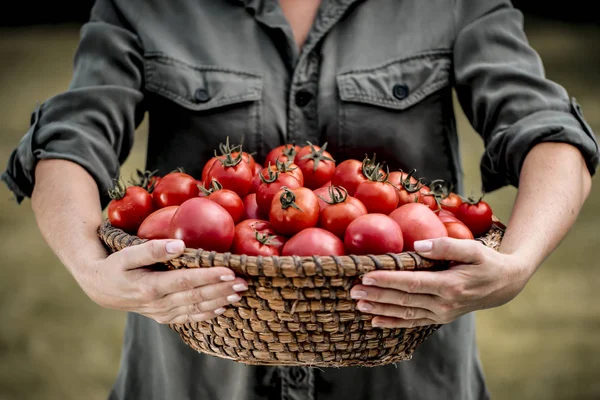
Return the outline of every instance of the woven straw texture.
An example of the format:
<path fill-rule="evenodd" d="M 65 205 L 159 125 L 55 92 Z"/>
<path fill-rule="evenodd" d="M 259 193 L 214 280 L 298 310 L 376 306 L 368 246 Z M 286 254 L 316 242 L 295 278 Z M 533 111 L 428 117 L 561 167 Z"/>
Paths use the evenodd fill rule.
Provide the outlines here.
<path fill-rule="evenodd" d="M 441 270 L 447 268 L 447 262 L 427 260 L 412 252 L 369 256 L 313 257 L 257 257 L 211 252 L 200 249 L 186 249 L 183 255 L 168 262 L 166 266 L 170 269 L 222 266 L 231 268 L 237 275 L 247 280 L 249 289 L 243 293 L 240 301 L 227 307 L 226 312 L 209 321 L 198 323 L 174 324 L 170 325 L 188 346 L 200 352 L 253 365 L 293 365 L 327 367 L 358 366 L 377 366 L 411 359 L 414 350 L 441 326 L 435 325 L 405 329 L 374 328 L 371 324 L 372 315 L 360 312 L 356 307 L 356 301 L 350 298 L 350 290 L 365 273 L 378 269 L 387 270 Z M 146 241 L 115 228 L 106 220 L 99 228 L 98 235 L 110 251 L 116 251 Z M 496 219 L 492 229 L 479 239 L 488 247 L 498 249 L 505 227 Z"/>

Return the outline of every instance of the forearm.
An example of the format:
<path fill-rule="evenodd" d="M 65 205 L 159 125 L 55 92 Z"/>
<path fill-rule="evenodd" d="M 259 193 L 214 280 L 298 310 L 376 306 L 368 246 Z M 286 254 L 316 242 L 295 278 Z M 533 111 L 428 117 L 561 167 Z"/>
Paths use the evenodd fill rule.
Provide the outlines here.
<path fill-rule="evenodd" d="M 555 143 L 542 143 L 531 149 L 524 162 L 520 177 L 518 195 L 499 252 L 518 255 L 531 269 L 527 272 L 531 275 L 549 254 L 556 248 L 575 222 L 582 206 L 591 189 L 591 178 L 584 161 L 577 149 L 567 144 Z"/>
<path fill-rule="evenodd" d="M 45 240 L 54 252 L 76 279 L 78 278 L 77 269 L 84 265 L 88 265 L 91 259 L 101 259 L 106 257 L 106 252 L 96 235 L 96 230 L 102 220 L 102 216 L 97 185 L 91 176 L 80 166 L 72 162 L 61 160 L 41 160 L 37 165 L 35 173 L 36 178 L 32 199 L 32 207 L 35 214 L 38 226 Z"/>

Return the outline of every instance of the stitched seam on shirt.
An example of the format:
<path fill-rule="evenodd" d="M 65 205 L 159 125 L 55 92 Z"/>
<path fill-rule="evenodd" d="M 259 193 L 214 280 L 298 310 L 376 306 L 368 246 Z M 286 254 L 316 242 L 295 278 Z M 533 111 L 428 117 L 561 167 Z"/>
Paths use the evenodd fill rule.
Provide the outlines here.
<path fill-rule="evenodd" d="M 338 76 L 342 77 L 346 75 L 358 73 L 365 73 L 370 72 L 387 67 L 394 64 L 407 62 L 410 61 L 427 58 L 430 59 L 443 58 L 443 56 L 451 55 L 451 51 L 447 49 L 435 49 L 430 51 L 425 52 L 406 57 L 402 57 L 389 60 L 382 64 L 367 68 L 354 69 L 343 72 L 338 75 Z"/>
<path fill-rule="evenodd" d="M 159 52 L 149 52 L 144 54 L 144 58 L 150 63 L 154 62 L 159 64 L 176 66 L 180 65 L 197 71 L 216 72 L 221 72 L 230 73 L 257 78 L 263 78 L 262 74 L 253 73 L 212 65 L 193 65 L 178 59 L 172 57 L 166 56 Z"/>

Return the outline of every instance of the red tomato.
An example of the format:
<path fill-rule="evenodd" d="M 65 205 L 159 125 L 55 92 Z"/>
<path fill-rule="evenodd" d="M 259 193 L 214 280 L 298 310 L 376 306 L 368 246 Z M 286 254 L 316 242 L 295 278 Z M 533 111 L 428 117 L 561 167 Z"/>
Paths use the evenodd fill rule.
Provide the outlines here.
<path fill-rule="evenodd" d="M 433 193 L 427 185 L 423 185 L 419 191 L 419 195 L 418 202 L 425 205 L 433 211 L 437 211 L 441 208 L 438 203 L 437 198 L 434 191 Z"/>
<path fill-rule="evenodd" d="M 134 186 L 125 187 L 122 181 L 117 181 L 115 187 L 108 192 L 111 199 L 107 211 L 109 221 L 113 227 L 121 229 L 126 232 L 131 233 L 135 233 L 145 218 L 149 216 L 154 210 L 152 196 L 144 187 Z"/>
<path fill-rule="evenodd" d="M 403 182 L 407 185 L 417 185 L 419 181 L 412 175 L 417 170 L 413 170 L 408 173 L 401 171 L 396 171 L 390 172 L 387 178 L 390 183 L 399 189 L 403 188 Z"/>
<path fill-rule="evenodd" d="M 440 210 L 439 210 L 437 214 L 439 219 L 444 223 L 448 222 L 459 221 L 453 213 L 449 211 L 442 209 Z"/>
<path fill-rule="evenodd" d="M 206 182 L 208 177 L 208 173 L 212 167 L 215 162 L 217 161 L 217 157 L 213 157 L 207 161 L 202 170 L 201 180 L 202 182 Z"/>
<path fill-rule="evenodd" d="M 256 162 L 255 162 L 253 174 L 256 175 L 261 171 L 263 167 L 260 163 Z"/>
<path fill-rule="evenodd" d="M 399 225 L 387 215 L 376 213 L 361 216 L 352 221 L 348 226 L 345 233 L 344 240 L 345 248 L 348 254 L 360 255 L 394 253 L 401 253 L 403 250 L 403 236 Z"/>
<path fill-rule="evenodd" d="M 269 215 L 269 220 L 275 231 L 283 235 L 293 235 L 304 229 L 316 226 L 318 222 L 320 208 L 317 197 L 312 190 L 303 187 L 292 189 L 286 188 L 277 192 L 273 198 Z"/>
<path fill-rule="evenodd" d="M 271 150 L 267 155 L 264 162 L 265 167 L 271 163 L 271 165 L 275 165 L 277 159 L 284 163 L 289 161 L 294 162 L 296 155 L 300 150 L 299 146 L 292 144 L 284 144 L 286 145 L 279 146 Z"/>
<path fill-rule="evenodd" d="M 260 171 L 265 177 L 269 175 L 269 170 L 274 172 L 279 171 L 280 175 L 285 174 L 291 175 L 297 179 L 300 184 L 300 186 L 304 186 L 304 182 L 303 173 L 301 169 L 295 164 L 291 162 L 284 163 L 276 160 L 276 164 L 269 164 Z"/>
<path fill-rule="evenodd" d="M 472 233 L 467 226 L 458 220 L 454 221 L 446 222 L 443 223 L 446 228 L 448 233 L 448 237 L 459 239 L 475 239 Z"/>
<path fill-rule="evenodd" d="M 295 160 L 295 164 L 299 167 L 303 174 L 304 180 L 304 186 L 310 189 L 315 189 L 321 187 L 327 182 L 331 180 L 335 171 L 335 161 L 330 154 L 326 150 L 327 142 L 322 146 L 324 147 L 316 146 L 308 142 L 309 144 L 301 149 L 297 154 Z"/>
<path fill-rule="evenodd" d="M 359 185 L 357 189 L 354 197 L 361 201 L 367 209 L 369 213 L 375 213 L 388 214 L 396 208 L 398 204 L 398 194 L 395 188 L 390 184 L 388 182 L 367 180 Z"/>
<path fill-rule="evenodd" d="M 266 219 L 267 217 L 260 214 L 257 203 L 256 198 L 256 193 L 252 193 L 243 198 L 244 210 L 244 214 L 242 220 L 253 219 Z"/>
<path fill-rule="evenodd" d="M 138 229 L 137 236 L 143 239 L 165 239 L 169 238 L 169 234 L 170 224 L 172 217 L 179 206 L 170 206 L 156 210 L 147 217 L 144 220 Z"/>
<path fill-rule="evenodd" d="M 236 226 L 232 246 L 232 253 L 237 254 L 244 254 L 250 256 L 278 256 L 287 239 L 283 236 L 276 234 L 269 222 L 257 219 L 250 219 L 241 222 Z"/>
<path fill-rule="evenodd" d="M 242 152 L 242 158 L 247 164 L 252 174 L 253 175 L 254 175 L 257 168 L 256 163 L 254 157 L 250 154 L 246 152 Z M 233 158 L 236 158 L 239 153 L 240 152 L 235 152 L 231 154 Z"/>
<path fill-rule="evenodd" d="M 423 186 L 420 181 L 416 179 L 413 175 L 416 171 L 416 169 L 412 169 L 408 174 L 401 171 L 396 171 L 389 174 L 388 181 L 398 189 L 398 207 L 403 205 L 420 201 L 422 196 L 421 194 L 421 190 Z"/>
<path fill-rule="evenodd" d="M 332 183 L 330 182 L 332 181 L 329 181 L 325 183 L 322 187 L 323 188 L 329 188 L 329 185 L 330 187 Z"/>
<path fill-rule="evenodd" d="M 203 186 L 201 189 L 201 195 L 215 202 L 225 208 L 232 217 L 235 224 L 241 221 L 244 214 L 244 205 L 242 199 L 234 192 L 227 189 L 223 189 L 219 182 L 213 180 L 212 188 L 207 190 Z"/>
<path fill-rule="evenodd" d="M 171 238 L 183 240 L 187 247 L 202 249 L 209 251 L 226 252 L 230 249 L 233 239 L 235 229 L 235 225 L 232 217 L 224 208 L 215 202 L 206 198 L 196 197 L 183 202 L 179 207 L 174 214 L 171 220 L 169 232 Z"/>
<path fill-rule="evenodd" d="M 278 172 L 268 171 L 268 176 L 262 175 L 262 172 L 258 175 L 264 178 L 256 193 L 256 198 L 259 211 L 262 215 L 269 215 L 274 196 L 284 187 L 291 189 L 302 187 L 296 178 L 289 174 L 281 174 Z"/>
<path fill-rule="evenodd" d="M 156 209 L 181 204 L 187 200 L 198 196 L 200 190 L 194 178 L 186 173 L 180 172 L 171 172 L 164 176 L 157 185 L 156 185 L 152 194 L 154 205 Z"/>
<path fill-rule="evenodd" d="M 414 251 L 414 242 L 420 240 L 431 239 L 448 236 L 447 230 L 436 214 L 424 204 L 418 203 L 410 203 L 399 207 L 389 215 L 400 227 L 402 231 L 404 243 L 404 249 L 407 251 Z"/>
<path fill-rule="evenodd" d="M 331 201 L 330 192 L 330 188 L 324 186 L 322 187 L 314 190 L 313 192 L 317 195 L 319 204 L 321 210 L 329 206 L 329 205 L 330 204 L 326 203 Z"/>
<path fill-rule="evenodd" d="M 340 256 L 345 255 L 345 251 L 344 244 L 341 239 L 330 232 L 320 228 L 314 227 L 304 229 L 290 238 L 283 247 L 281 256 Z"/>
<path fill-rule="evenodd" d="M 220 183 L 224 189 L 228 189 L 233 191 L 241 197 L 245 197 L 249 192 L 251 188 L 254 169 L 250 167 L 248 163 L 244 161 L 242 155 L 239 153 L 227 153 L 222 160 L 220 157 L 212 166 L 207 175 L 205 182 L 206 187 L 214 179 Z"/>
<path fill-rule="evenodd" d="M 348 195 L 345 189 L 331 186 L 329 196 L 331 200 L 329 206 L 321 209 L 319 219 L 319 226 L 339 237 L 343 238 L 347 227 L 352 221 L 359 217 L 368 213 L 367 209 L 360 200 Z"/>
<path fill-rule="evenodd" d="M 491 208 L 488 204 L 480 199 L 476 201 L 471 199 L 460 205 L 456 213 L 456 217 L 468 227 L 476 238 L 489 231 L 493 223 L 492 219 L 493 215 Z"/>
<path fill-rule="evenodd" d="M 354 196 L 359 185 L 361 183 L 367 180 L 367 179 L 363 173 L 363 169 L 364 163 L 354 159 L 349 159 L 342 162 L 336 166 L 334 173 L 331 179 L 331 183 L 336 186 L 345 188 L 350 196 Z"/>
<path fill-rule="evenodd" d="M 450 193 L 447 197 L 443 198 L 440 203 L 442 209 L 447 210 L 455 214 L 458 210 L 459 206 L 462 204 L 462 200 L 460 196 L 458 194 L 454 193 Z"/>

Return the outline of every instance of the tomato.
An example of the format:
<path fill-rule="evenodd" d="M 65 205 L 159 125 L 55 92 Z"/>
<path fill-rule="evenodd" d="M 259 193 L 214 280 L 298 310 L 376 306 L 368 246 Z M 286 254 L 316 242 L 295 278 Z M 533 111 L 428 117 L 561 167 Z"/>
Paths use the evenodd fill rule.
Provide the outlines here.
<path fill-rule="evenodd" d="M 446 227 L 448 233 L 448 237 L 459 239 L 474 239 L 473 235 L 469 228 L 464 224 L 458 220 L 454 221 L 444 222 L 444 226 Z"/>
<path fill-rule="evenodd" d="M 263 167 L 260 163 L 256 162 L 255 161 L 253 174 L 256 175 L 261 171 Z"/>
<path fill-rule="evenodd" d="M 149 216 L 154 210 L 152 196 L 145 188 L 137 186 L 132 186 L 126 187 L 122 181 L 119 180 L 115 182 L 115 187 L 108 191 L 111 199 L 107 211 L 109 221 L 113 227 L 121 229 L 126 232 L 131 233 L 135 233 L 145 218 Z"/>
<path fill-rule="evenodd" d="M 320 208 L 317 197 L 312 190 L 305 187 L 294 188 L 296 189 L 285 188 L 276 193 L 273 198 L 269 215 L 269 220 L 275 231 L 283 235 L 293 235 L 304 229 L 316 226 L 318 222 Z"/>
<path fill-rule="evenodd" d="M 480 236 L 488 231 L 491 227 L 493 223 L 493 213 L 488 203 L 480 199 L 478 200 L 469 199 L 460 205 L 456 213 L 456 217 L 467 226 L 475 237 Z"/>
<path fill-rule="evenodd" d="M 217 157 L 212 157 L 212 158 L 208 160 L 204 166 L 202 172 L 201 176 L 201 180 L 203 183 L 207 181 L 208 176 L 208 172 L 209 172 L 213 165 L 217 160 Z"/>
<path fill-rule="evenodd" d="M 326 203 L 331 201 L 330 192 L 330 188 L 328 187 L 323 186 L 323 187 L 313 190 L 313 192 L 317 195 L 319 204 L 321 210 L 329 206 L 329 205 L 330 204 Z"/>
<path fill-rule="evenodd" d="M 244 205 L 242 199 L 234 192 L 225 188 L 224 190 L 221 184 L 214 179 L 212 186 L 210 189 L 201 188 L 201 195 L 215 202 L 225 208 L 232 217 L 235 224 L 241 221 L 244 215 Z"/>
<path fill-rule="evenodd" d="M 388 214 L 396 208 L 398 204 L 398 195 L 396 190 L 390 183 L 383 181 L 379 181 L 367 180 L 359 185 L 354 196 L 363 203 L 369 213 L 377 213 Z"/>
<path fill-rule="evenodd" d="M 455 214 L 458 210 L 459 207 L 462 203 L 462 199 L 458 194 L 454 193 L 450 193 L 449 195 L 441 200 L 440 203 L 442 209 L 447 210 Z"/>
<path fill-rule="evenodd" d="M 459 221 L 453 213 L 444 209 L 440 209 L 437 213 L 439 219 L 444 223 L 448 222 Z"/>
<path fill-rule="evenodd" d="M 280 256 L 281 250 L 287 239 L 283 236 L 276 234 L 269 222 L 257 219 L 250 219 L 241 222 L 236 226 L 231 251 L 235 254 L 244 254 L 250 256 Z"/>
<path fill-rule="evenodd" d="M 403 182 L 408 185 L 416 185 L 420 182 L 413 175 L 416 170 L 417 169 L 413 169 L 410 173 L 406 173 L 400 170 L 401 171 L 394 171 L 389 173 L 387 178 L 390 183 L 399 189 L 403 189 Z"/>
<path fill-rule="evenodd" d="M 277 160 L 282 162 L 286 162 L 290 161 L 294 163 L 296 155 L 300 150 L 300 146 L 293 144 L 284 144 L 286 145 L 279 146 L 271 150 L 267 155 L 264 162 L 265 167 L 266 166 L 270 165 L 268 164 L 275 165 Z"/>
<path fill-rule="evenodd" d="M 436 214 L 429 208 L 425 205 L 420 203 L 409 203 L 401 206 L 388 215 L 401 227 L 404 243 L 404 247 L 405 251 L 414 251 L 414 242 L 420 240 L 439 238 L 448 236 L 447 230 Z"/>
<path fill-rule="evenodd" d="M 214 179 L 220 183 L 224 189 L 228 189 L 233 191 L 241 197 L 245 197 L 249 192 L 251 188 L 254 169 L 250 167 L 248 163 L 243 160 L 242 153 L 227 153 L 223 159 L 219 158 L 214 162 L 207 175 L 205 182 L 205 186 L 209 186 L 210 182 Z"/>
<path fill-rule="evenodd" d="M 347 227 L 352 221 L 359 217 L 368 213 L 366 208 L 360 200 L 348 195 L 347 191 L 343 188 L 332 186 L 329 193 L 330 203 L 328 207 L 321 209 L 319 219 L 319 226 L 339 237 L 343 238 Z"/>
<path fill-rule="evenodd" d="M 433 211 L 437 211 L 441 208 L 438 202 L 435 192 L 432 192 L 428 186 L 423 185 L 419 191 L 418 202 L 425 205 Z"/>
<path fill-rule="evenodd" d="M 261 171 L 257 171 L 259 172 L 255 174 L 252 179 L 252 184 L 251 186 L 248 194 L 257 193 L 259 186 L 260 188 L 261 182 L 260 175 L 262 171 L 262 168 Z"/>
<path fill-rule="evenodd" d="M 363 173 L 363 169 L 364 163 L 354 159 L 349 159 L 342 162 L 336 166 L 334 173 L 331 179 L 331 183 L 336 186 L 345 188 L 350 196 L 354 196 L 359 184 L 367 180 L 367 179 Z"/>
<path fill-rule="evenodd" d="M 318 227 L 314 227 L 304 229 L 290 238 L 283 247 L 281 254 L 283 256 L 340 256 L 345 255 L 345 251 L 344 244 L 341 239 L 330 232 Z"/>
<path fill-rule="evenodd" d="M 267 176 L 270 169 L 274 172 L 279 171 L 280 175 L 285 174 L 291 175 L 297 179 L 300 184 L 300 186 L 304 186 L 304 182 L 303 173 L 301 169 L 295 164 L 289 161 L 285 163 L 276 160 L 276 164 L 269 164 L 261 170 L 262 176 Z"/>
<path fill-rule="evenodd" d="M 254 158 L 251 154 L 246 152 L 242 152 L 242 160 L 246 162 L 248 165 L 250 172 L 251 170 L 251 172 L 253 176 L 257 170 L 257 165 Z M 231 154 L 233 158 L 236 158 L 239 153 L 235 152 Z"/>
<path fill-rule="evenodd" d="M 374 213 L 361 216 L 352 221 L 348 226 L 345 233 L 344 240 L 345 248 L 348 254 L 360 255 L 394 253 L 401 253 L 403 250 L 403 236 L 399 225 L 393 219 L 386 215 L 378 213 Z"/>
<path fill-rule="evenodd" d="M 417 169 L 413 169 L 407 174 L 400 171 L 396 171 L 389 174 L 388 181 L 398 189 L 398 207 L 403 205 L 420 201 L 421 197 L 421 190 L 423 186 L 420 181 L 413 176 Z"/>
<path fill-rule="evenodd" d="M 259 212 L 257 203 L 256 198 L 256 193 L 252 193 L 243 198 L 244 210 L 244 214 L 241 220 L 254 219 L 266 219 L 266 216 L 264 216 Z"/>
<path fill-rule="evenodd" d="M 153 211 L 148 217 L 146 217 L 138 229 L 137 236 L 141 238 L 150 240 L 155 239 L 165 239 L 169 238 L 169 234 L 170 224 L 172 217 L 179 206 L 170 206 Z"/>
<path fill-rule="evenodd" d="M 335 162 L 330 153 L 326 152 L 327 142 L 322 146 L 324 147 L 316 146 L 308 142 L 308 145 L 302 148 L 297 154 L 295 160 L 295 164 L 299 167 L 303 174 L 304 180 L 304 186 L 310 189 L 315 189 L 323 186 L 324 184 L 332 179 L 336 167 Z"/>
<path fill-rule="evenodd" d="M 332 185 L 331 181 L 329 181 L 325 183 L 321 188 L 330 188 L 328 187 Z"/>
<path fill-rule="evenodd" d="M 259 211 L 262 215 L 269 215 L 274 196 L 285 186 L 290 189 L 294 189 L 302 187 L 296 178 L 289 174 L 281 174 L 277 171 L 268 171 L 267 176 L 262 175 L 262 170 L 260 174 L 262 182 L 258 189 L 256 198 Z"/>
<path fill-rule="evenodd" d="M 169 231 L 169 237 L 183 240 L 188 247 L 210 251 L 223 252 L 229 251 L 232 243 L 235 229 L 235 225 L 233 219 L 226 209 L 215 202 L 206 198 L 196 197 L 183 202 L 175 212 L 171 220 Z"/>
<path fill-rule="evenodd" d="M 192 198 L 197 197 L 200 191 L 195 179 L 191 176 L 183 172 L 174 171 L 167 174 L 163 177 L 155 187 L 152 194 L 154 205 L 156 209 L 181 204 L 185 201 Z"/>

